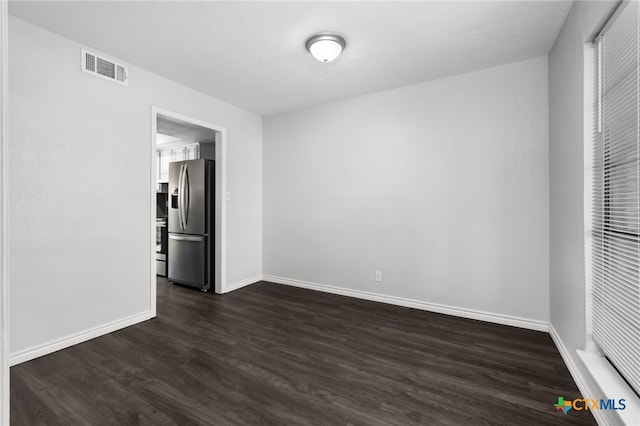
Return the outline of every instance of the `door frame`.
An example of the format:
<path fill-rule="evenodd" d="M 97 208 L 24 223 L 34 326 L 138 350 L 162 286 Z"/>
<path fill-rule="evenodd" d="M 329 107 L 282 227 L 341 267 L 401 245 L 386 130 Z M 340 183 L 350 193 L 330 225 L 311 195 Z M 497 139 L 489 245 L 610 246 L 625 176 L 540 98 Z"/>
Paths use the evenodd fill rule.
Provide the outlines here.
<path fill-rule="evenodd" d="M 216 176 L 215 215 L 215 240 L 214 251 L 215 265 L 214 283 L 215 293 L 224 293 L 226 286 L 226 252 L 227 248 L 226 233 L 226 218 L 227 168 L 226 148 L 227 140 L 227 132 L 226 128 L 196 119 L 164 109 L 151 106 L 151 123 L 150 160 L 151 164 L 150 189 L 150 234 L 150 271 L 151 275 L 150 292 L 150 312 L 154 318 L 156 314 L 156 297 L 157 293 L 156 282 L 156 259 L 155 255 L 156 245 L 156 228 L 155 224 L 156 210 L 156 196 L 157 166 L 156 155 L 157 121 L 158 115 L 164 116 L 215 131 L 215 159 L 216 163 L 215 172 Z"/>
<path fill-rule="evenodd" d="M 8 202 L 8 161 L 7 157 L 8 151 L 8 2 L 3 0 L 0 3 L 0 424 L 8 425 L 10 421 L 9 411 L 10 407 L 9 360 L 9 320 L 8 257 L 8 226 L 7 222 Z"/>

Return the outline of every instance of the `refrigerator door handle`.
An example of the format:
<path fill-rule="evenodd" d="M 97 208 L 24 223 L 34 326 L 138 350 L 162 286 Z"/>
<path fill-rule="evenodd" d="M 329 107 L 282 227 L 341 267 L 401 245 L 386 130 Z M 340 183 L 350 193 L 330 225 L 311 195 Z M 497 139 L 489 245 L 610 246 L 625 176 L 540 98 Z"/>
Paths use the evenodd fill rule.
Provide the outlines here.
<path fill-rule="evenodd" d="M 198 236 L 194 236 L 176 235 L 170 234 L 168 239 L 179 241 L 197 242 L 201 242 L 202 241 L 204 237 Z"/>
<path fill-rule="evenodd" d="M 189 180 L 188 167 L 186 163 L 184 165 L 184 175 L 183 179 L 184 195 L 184 209 L 183 214 L 184 228 L 186 229 L 188 222 L 189 213 L 190 191 L 190 185 Z"/>
<path fill-rule="evenodd" d="M 181 218 L 182 216 L 181 222 L 181 226 L 183 231 L 185 231 L 187 227 L 187 218 L 186 216 L 188 207 L 187 192 L 187 182 L 186 177 L 187 169 L 187 165 L 183 164 L 181 168 Z"/>
<path fill-rule="evenodd" d="M 182 189 L 183 169 L 184 165 L 181 165 L 180 171 L 178 175 L 178 201 L 177 199 L 178 205 L 178 218 L 181 231 L 185 227 L 183 226 L 182 209 L 182 203 L 183 205 L 182 199 L 183 195 L 182 194 Z"/>

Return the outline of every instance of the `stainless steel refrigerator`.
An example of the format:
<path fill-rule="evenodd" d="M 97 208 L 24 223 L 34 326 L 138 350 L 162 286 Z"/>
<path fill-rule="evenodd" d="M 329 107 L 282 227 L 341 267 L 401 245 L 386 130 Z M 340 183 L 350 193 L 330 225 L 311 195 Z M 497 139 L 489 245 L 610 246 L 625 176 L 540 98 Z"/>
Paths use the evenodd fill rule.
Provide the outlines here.
<path fill-rule="evenodd" d="M 211 160 L 200 159 L 169 163 L 169 170 L 168 249 L 168 279 L 173 282 L 199 288 L 205 292 L 214 287 L 214 267 L 215 191 L 215 162 Z"/>

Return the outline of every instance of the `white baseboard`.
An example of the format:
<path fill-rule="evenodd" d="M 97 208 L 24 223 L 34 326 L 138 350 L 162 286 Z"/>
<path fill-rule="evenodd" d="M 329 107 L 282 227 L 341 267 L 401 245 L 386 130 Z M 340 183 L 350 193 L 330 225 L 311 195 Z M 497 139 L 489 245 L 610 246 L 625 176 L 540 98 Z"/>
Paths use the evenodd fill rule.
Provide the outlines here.
<path fill-rule="evenodd" d="M 147 320 L 154 317 L 149 310 L 142 313 L 134 315 L 77 333 L 39 345 L 14 353 L 10 354 L 9 361 L 10 367 L 72 346 L 92 339 L 118 330 Z"/>
<path fill-rule="evenodd" d="M 549 325 L 549 332 L 554 343 L 560 353 L 560 354 L 583 398 L 594 399 L 594 391 L 575 363 L 569 352 L 551 323 Z M 606 426 L 610 424 L 605 415 L 599 410 L 590 410 L 598 425 L 602 426 Z"/>
<path fill-rule="evenodd" d="M 256 275 L 251 277 L 231 283 L 226 285 L 223 293 L 227 293 L 255 283 L 260 281 L 263 279 L 262 275 Z"/>
<path fill-rule="evenodd" d="M 262 279 L 271 282 L 335 294 L 391 304 L 406 307 L 461 317 L 528 329 L 548 332 L 548 323 L 543 321 L 529 319 L 463 308 L 386 295 L 333 286 L 269 275 L 263 275 Z"/>

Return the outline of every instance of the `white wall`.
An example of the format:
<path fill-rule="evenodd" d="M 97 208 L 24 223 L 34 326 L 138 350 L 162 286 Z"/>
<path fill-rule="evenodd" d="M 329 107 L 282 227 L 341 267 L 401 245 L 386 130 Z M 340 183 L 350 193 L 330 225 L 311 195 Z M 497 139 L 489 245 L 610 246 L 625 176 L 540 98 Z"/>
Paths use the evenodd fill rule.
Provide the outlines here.
<path fill-rule="evenodd" d="M 7 216 L 6 212 L 7 200 L 7 169 L 8 161 L 6 157 L 8 138 L 7 126 L 8 122 L 8 31 L 8 2 L 2 1 L 0 5 L 0 424 L 8 425 L 10 421 L 9 411 L 10 405 L 9 364 L 9 350 L 8 346 L 9 336 L 8 292 L 7 253 Z"/>
<path fill-rule="evenodd" d="M 150 204 L 151 170 L 150 151 L 151 105 L 227 128 L 228 190 L 233 194 L 227 210 L 227 283 L 260 275 L 262 268 L 261 237 L 262 207 L 262 118 L 133 66 L 129 68 L 129 87 L 96 78 L 80 71 L 80 44 L 11 17 L 9 23 L 10 75 L 9 218 L 10 240 L 9 250 L 11 309 L 11 351 L 13 355 L 149 310 L 151 208 Z"/>
<path fill-rule="evenodd" d="M 264 118 L 264 274 L 272 276 L 387 295 L 528 320 L 544 328 L 548 319 L 548 132 L 547 57 L 534 59 Z M 374 269 L 383 271 L 383 283 L 373 283 Z"/>
<path fill-rule="evenodd" d="M 585 43 L 593 37 L 616 7 L 617 2 L 574 2 L 549 57 L 549 90 L 550 210 L 550 320 L 552 331 L 575 378 L 577 373 L 586 379 L 585 371 L 576 354 L 576 349 L 585 349 L 586 336 L 585 295 L 584 175 L 585 171 L 584 151 L 585 139 L 590 137 L 590 130 L 585 136 L 585 103 L 591 100 L 584 97 L 585 85 Z M 590 389 L 597 389 L 591 384 Z"/>
<path fill-rule="evenodd" d="M 584 151 L 585 137 L 591 136 L 584 134 L 584 83 L 585 62 L 584 53 L 585 44 L 603 24 L 616 4 L 612 2 L 575 2 L 549 56 L 550 144 L 550 254 L 551 323 L 569 348 L 585 348 L 585 302 L 584 201 Z"/>

